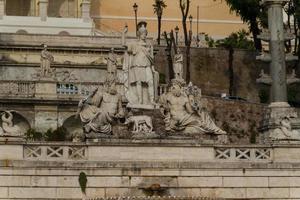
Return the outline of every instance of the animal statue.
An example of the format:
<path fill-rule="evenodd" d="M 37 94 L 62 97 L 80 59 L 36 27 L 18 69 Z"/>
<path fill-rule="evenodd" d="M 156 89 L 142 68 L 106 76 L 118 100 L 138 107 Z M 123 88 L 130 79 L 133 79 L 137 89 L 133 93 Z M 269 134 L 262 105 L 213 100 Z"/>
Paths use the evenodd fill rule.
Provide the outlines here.
<path fill-rule="evenodd" d="M 153 130 L 152 118 L 149 116 L 141 115 L 143 116 L 130 116 L 130 117 L 126 119 L 125 124 L 133 124 L 133 133 L 148 132 L 150 133 L 154 131 Z"/>
<path fill-rule="evenodd" d="M 6 134 L 12 136 L 17 136 L 21 135 L 21 131 L 19 126 L 13 124 L 13 116 L 12 111 L 4 111 L 1 115 L 2 124 L 2 128 L 5 135 Z M 0 131 L 1 133 L 1 129 Z"/>

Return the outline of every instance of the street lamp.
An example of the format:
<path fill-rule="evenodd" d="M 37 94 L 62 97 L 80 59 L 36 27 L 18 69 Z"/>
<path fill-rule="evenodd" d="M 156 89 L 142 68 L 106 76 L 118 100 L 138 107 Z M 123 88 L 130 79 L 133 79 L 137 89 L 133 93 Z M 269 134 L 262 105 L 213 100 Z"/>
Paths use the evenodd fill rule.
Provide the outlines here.
<path fill-rule="evenodd" d="M 197 6 L 197 47 L 199 47 L 200 38 L 199 37 L 199 6 Z"/>
<path fill-rule="evenodd" d="M 136 32 L 136 37 L 137 35 L 137 27 L 138 29 L 137 24 L 137 16 L 138 6 L 135 2 L 133 6 L 133 7 L 135 14 L 135 18 Z"/>
<path fill-rule="evenodd" d="M 175 27 L 175 31 L 176 39 L 175 37 L 176 41 L 176 45 L 178 46 L 178 39 L 179 27 L 177 26 Z"/>
<path fill-rule="evenodd" d="M 190 29 L 192 32 L 192 25 L 193 19 L 192 15 L 189 16 L 190 25 Z"/>

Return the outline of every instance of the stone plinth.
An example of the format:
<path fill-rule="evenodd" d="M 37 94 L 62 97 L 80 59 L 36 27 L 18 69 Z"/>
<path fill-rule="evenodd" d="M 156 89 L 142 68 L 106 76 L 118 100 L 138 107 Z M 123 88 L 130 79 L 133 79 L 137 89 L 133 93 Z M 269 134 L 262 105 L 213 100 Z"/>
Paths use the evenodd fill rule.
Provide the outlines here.
<path fill-rule="evenodd" d="M 5 0 L 0 0 L 0 21 L 2 19 L 5 14 Z"/>
<path fill-rule="evenodd" d="M 90 1 L 88 0 L 83 0 L 83 3 L 82 1 L 81 6 L 82 18 L 84 22 L 88 22 L 91 21 L 90 14 Z"/>
<path fill-rule="evenodd" d="M 36 87 L 35 96 L 35 97 L 40 98 L 57 98 L 56 84 L 55 82 L 41 81 L 37 81 L 35 87 Z"/>
<path fill-rule="evenodd" d="M 48 5 L 48 0 L 39 0 L 39 13 L 41 20 L 42 21 L 46 21 L 47 19 L 47 15 L 48 17 L 47 13 Z"/>

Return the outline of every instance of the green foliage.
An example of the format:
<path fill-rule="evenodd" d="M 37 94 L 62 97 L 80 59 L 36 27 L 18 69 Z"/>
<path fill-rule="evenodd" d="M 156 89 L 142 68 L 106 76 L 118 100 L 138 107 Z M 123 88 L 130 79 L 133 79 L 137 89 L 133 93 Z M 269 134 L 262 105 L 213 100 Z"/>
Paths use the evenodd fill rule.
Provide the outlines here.
<path fill-rule="evenodd" d="M 289 85 L 287 93 L 288 101 L 291 105 L 295 106 L 299 106 L 299 97 L 298 95 L 300 91 L 299 85 L 297 84 L 295 84 L 290 86 Z"/>
<path fill-rule="evenodd" d="M 159 73 L 159 83 L 166 83 L 166 78 L 165 74 Z"/>
<path fill-rule="evenodd" d="M 164 1 L 165 0 L 154 0 L 154 4 L 152 5 L 153 7 L 154 13 L 158 15 L 156 16 L 161 16 L 163 13 L 163 9 L 167 7 L 167 6 Z"/>
<path fill-rule="evenodd" d="M 83 172 L 82 171 L 79 175 L 79 178 L 78 179 L 81 190 L 83 194 L 86 194 L 86 190 L 87 182 L 88 181 L 87 178 L 86 174 Z"/>
<path fill-rule="evenodd" d="M 214 39 L 207 34 L 205 34 L 205 40 L 207 43 L 209 47 L 215 47 L 216 44 L 215 43 Z"/>
<path fill-rule="evenodd" d="M 250 123 L 249 121 L 250 125 L 249 130 L 251 134 L 250 135 L 250 142 L 251 144 L 255 144 L 257 139 L 257 131 L 256 133 L 255 128 L 256 122 L 255 121 L 251 121 Z"/>
<path fill-rule="evenodd" d="M 249 35 L 249 33 L 244 30 L 239 30 L 241 31 L 235 32 L 233 33 L 226 38 L 221 40 L 219 40 L 215 43 L 217 47 L 232 48 L 242 49 L 255 50 L 254 42 L 253 41 L 248 39 Z"/>
<path fill-rule="evenodd" d="M 256 50 L 261 50 L 262 47 L 261 40 L 257 38 L 260 32 L 260 26 L 265 27 L 266 29 L 267 21 L 267 15 L 266 10 L 262 4 L 260 4 L 260 0 L 225 0 L 229 7 L 231 12 L 234 12 L 241 17 L 242 20 L 249 25 L 250 32 L 253 34 L 253 38 L 255 45 Z"/>
<path fill-rule="evenodd" d="M 48 129 L 44 136 L 46 141 L 65 141 L 66 139 L 66 135 L 67 137 L 68 131 L 63 127 L 58 127 L 56 130 L 52 131 L 52 129 Z"/>
<path fill-rule="evenodd" d="M 263 88 L 259 90 L 259 93 L 260 103 L 268 103 L 269 101 L 269 89 L 263 89 Z"/>
<path fill-rule="evenodd" d="M 265 11 L 263 7 L 260 3 L 260 0 L 242 0 L 244 1 L 238 0 L 225 0 L 228 5 L 229 5 L 231 13 L 232 12 L 234 12 L 241 17 L 242 20 L 247 23 L 251 23 L 249 22 L 254 19 L 256 20 L 258 19 L 262 21 L 263 20 L 265 15 Z"/>
<path fill-rule="evenodd" d="M 28 141 L 41 141 L 43 138 L 43 134 L 40 132 L 38 132 L 34 129 L 28 129 L 26 133 L 25 134 L 25 139 Z"/>

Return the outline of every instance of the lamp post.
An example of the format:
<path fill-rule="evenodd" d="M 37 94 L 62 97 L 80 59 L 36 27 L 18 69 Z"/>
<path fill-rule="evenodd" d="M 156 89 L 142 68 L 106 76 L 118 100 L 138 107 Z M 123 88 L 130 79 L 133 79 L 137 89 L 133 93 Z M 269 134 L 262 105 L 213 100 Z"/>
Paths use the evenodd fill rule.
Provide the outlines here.
<path fill-rule="evenodd" d="M 192 30 L 192 26 L 193 18 L 191 14 L 189 17 L 190 24 L 189 37 L 189 46 L 191 46 L 192 40 L 192 34 L 193 34 Z"/>
<path fill-rule="evenodd" d="M 190 25 L 190 29 L 192 32 L 192 27 L 193 19 L 192 15 L 189 16 Z"/>
<path fill-rule="evenodd" d="M 135 14 L 135 19 L 136 33 L 136 37 L 137 35 L 137 16 L 138 6 L 135 2 L 133 6 L 133 7 Z"/>
<path fill-rule="evenodd" d="M 176 39 L 175 37 L 176 41 L 175 39 L 176 42 L 177 47 L 178 45 L 178 38 L 179 28 L 177 25 L 175 28 L 175 35 Z"/>
<path fill-rule="evenodd" d="M 200 38 L 199 37 L 199 6 L 197 6 L 197 47 L 199 47 Z"/>

